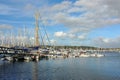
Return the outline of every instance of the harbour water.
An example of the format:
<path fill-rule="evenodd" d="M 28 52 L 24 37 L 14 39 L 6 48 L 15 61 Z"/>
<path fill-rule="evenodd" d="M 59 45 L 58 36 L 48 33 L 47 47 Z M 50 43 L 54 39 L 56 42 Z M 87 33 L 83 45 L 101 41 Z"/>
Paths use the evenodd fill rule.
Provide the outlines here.
<path fill-rule="evenodd" d="M 107 52 L 109 53 L 104 53 L 105 55 L 105 57 L 98 58 L 92 57 L 82 58 L 71 58 L 61 59 L 57 59 L 41 60 L 37 62 L 32 61 L 28 62 L 0 62 L 0 80 L 120 80 L 120 53 L 111 53 Z"/>

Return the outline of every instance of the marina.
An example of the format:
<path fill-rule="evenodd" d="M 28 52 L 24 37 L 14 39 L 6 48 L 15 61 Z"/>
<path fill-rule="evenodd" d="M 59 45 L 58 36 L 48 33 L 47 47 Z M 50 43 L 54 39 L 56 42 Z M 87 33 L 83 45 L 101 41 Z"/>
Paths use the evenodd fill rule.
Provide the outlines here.
<path fill-rule="evenodd" d="M 0 0 L 0 58 L 0 80 L 120 80 L 120 4 L 120 0 L 63 0 Z"/>
<path fill-rule="evenodd" d="M 15 37 L 13 37 L 12 33 L 11 32 L 10 39 L 10 40 L 6 38 L 6 35 L 5 38 L 1 34 L 0 41 L 0 59 L 3 61 L 25 61 L 23 60 L 32 61 L 37 61 L 44 58 L 46 59 L 53 58 L 53 59 L 58 58 L 64 58 L 75 57 L 73 58 L 80 57 L 104 57 L 105 55 L 100 53 L 102 50 L 102 52 L 104 51 L 108 51 L 110 50 L 94 47 L 87 47 L 90 49 L 86 49 L 88 48 L 83 46 L 83 47 L 79 48 L 79 46 L 75 46 L 76 48 L 77 49 L 73 48 L 69 48 L 73 46 L 58 46 L 58 47 L 54 45 L 51 45 L 48 35 L 48 34 L 44 25 L 43 23 L 41 27 L 40 24 L 41 23 L 42 23 L 40 14 L 41 13 L 37 12 L 35 14 L 35 27 L 34 36 L 32 40 L 30 40 L 29 35 L 33 35 L 30 33 L 28 36 L 26 29 L 27 28 L 23 28 L 23 30 L 16 34 L 19 34 Z M 27 40 L 25 39 L 24 38 L 24 37 L 28 38 Z M 42 34 L 43 31 L 44 34 Z M 62 48 L 65 47 L 67 48 Z M 42 28 L 42 32 L 41 31 Z M 46 41 L 48 42 L 45 42 Z M 115 50 L 116 52 L 116 49 Z"/>
<path fill-rule="evenodd" d="M 119 51 L 114 50 L 110 51 L 112 50 L 94 49 L 85 49 L 79 48 L 81 49 L 77 49 L 67 48 L 69 49 L 60 48 L 54 49 L 50 47 L 49 48 L 33 47 L 11 47 L 13 48 L 7 47 L 0 47 L 0 59 L 3 61 L 22 61 L 26 60 L 31 61 L 38 60 L 36 61 L 43 59 L 48 59 L 52 58 L 50 59 L 63 58 L 61 59 L 68 58 L 80 58 L 84 57 L 86 58 L 93 57 L 97 58 L 106 57 L 104 53 L 103 55 L 102 53 L 107 52 L 118 52 L 119 54 Z"/>

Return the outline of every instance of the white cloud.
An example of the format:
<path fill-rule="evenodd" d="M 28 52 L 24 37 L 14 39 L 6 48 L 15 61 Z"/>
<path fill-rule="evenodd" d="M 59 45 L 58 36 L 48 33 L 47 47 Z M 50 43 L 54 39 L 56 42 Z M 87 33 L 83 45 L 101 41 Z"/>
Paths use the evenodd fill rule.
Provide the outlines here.
<path fill-rule="evenodd" d="M 58 4 L 55 5 L 51 7 L 51 10 L 56 11 L 64 11 L 68 9 L 70 7 L 71 3 L 70 1 L 63 1 L 62 3 Z"/>
<path fill-rule="evenodd" d="M 103 40 L 104 43 L 109 43 L 110 41 L 110 39 L 106 39 L 108 38 L 104 39 Z"/>
<path fill-rule="evenodd" d="M 83 12 L 81 11 L 83 10 L 78 7 L 73 7 L 69 9 L 68 12 L 69 13 L 76 13 Z"/>
<path fill-rule="evenodd" d="M 77 36 L 75 34 L 69 33 L 67 34 L 68 38 L 75 39 Z"/>
<path fill-rule="evenodd" d="M 50 42 L 53 46 L 54 45 L 56 44 L 56 40 L 55 39 L 51 39 Z"/>
<path fill-rule="evenodd" d="M 99 37 L 93 40 L 93 44 L 94 44 L 100 47 L 104 47 L 107 48 L 105 47 L 110 48 L 116 48 L 120 47 L 120 37 L 113 38 L 109 38 Z"/>
<path fill-rule="evenodd" d="M 62 31 L 59 32 L 55 32 L 54 36 L 59 37 L 65 37 L 66 35 L 67 34 Z"/>
<path fill-rule="evenodd" d="M 78 39 L 83 40 L 86 38 L 87 34 L 86 35 L 85 33 L 80 35 L 79 34 Z"/>
<path fill-rule="evenodd" d="M 56 37 L 60 37 L 58 38 L 64 39 L 62 38 L 69 40 L 67 39 L 78 40 L 85 40 L 87 36 L 87 33 L 83 33 L 78 35 L 79 34 L 69 33 L 71 32 L 66 33 L 62 31 L 58 31 L 60 32 L 55 32 L 54 35 Z"/>

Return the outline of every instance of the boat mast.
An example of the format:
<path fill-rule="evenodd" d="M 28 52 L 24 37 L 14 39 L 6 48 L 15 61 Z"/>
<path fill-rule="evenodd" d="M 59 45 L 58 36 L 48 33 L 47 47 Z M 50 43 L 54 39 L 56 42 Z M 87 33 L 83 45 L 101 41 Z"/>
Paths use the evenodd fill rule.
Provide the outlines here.
<path fill-rule="evenodd" d="M 39 38 L 39 16 L 40 16 L 38 12 L 36 12 L 35 17 L 36 22 L 35 33 L 35 46 L 39 46 L 40 45 Z"/>

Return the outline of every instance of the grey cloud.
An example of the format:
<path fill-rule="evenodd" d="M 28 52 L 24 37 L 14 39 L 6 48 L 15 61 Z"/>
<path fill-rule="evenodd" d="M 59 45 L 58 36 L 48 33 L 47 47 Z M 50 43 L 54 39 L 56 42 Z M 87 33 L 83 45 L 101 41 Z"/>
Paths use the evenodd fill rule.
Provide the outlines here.
<path fill-rule="evenodd" d="M 50 14 L 46 15 L 48 16 L 47 20 L 51 20 L 51 22 L 55 23 L 54 25 L 58 24 L 62 24 L 66 27 L 70 28 L 71 32 L 73 29 L 74 33 L 75 31 L 79 32 L 84 31 L 82 32 L 93 30 L 91 29 L 98 28 L 111 25 L 114 24 L 120 24 L 120 18 L 118 16 L 119 12 L 120 14 L 119 5 L 115 5 L 117 6 L 113 5 L 116 3 L 118 4 L 119 0 L 114 1 L 114 4 L 108 2 L 111 2 L 108 0 L 107 1 L 103 0 L 77 0 L 77 1 L 73 3 L 69 1 L 66 2 L 67 5 L 63 5 L 64 1 L 62 3 L 58 3 L 58 4 L 52 6 L 46 7 L 48 11 L 49 12 L 45 11 Z M 78 12 L 77 16 L 73 15 L 71 15 L 71 13 L 75 13 Z M 109 8 L 112 7 L 114 8 Z M 43 17 L 45 16 L 44 14 Z M 54 11 L 53 9 L 54 7 Z M 56 6 L 58 7 L 55 7 Z M 59 8 L 60 7 L 62 8 Z"/>
<path fill-rule="evenodd" d="M 120 37 L 113 38 L 109 38 L 99 37 L 93 40 L 93 44 L 97 45 L 99 47 L 112 48 L 116 48 L 120 47 Z"/>
<path fill-rule="evenodd" d="M 5 24 L 0 24 L 0 29 L 12 29 L 13 27 L 13 26 Z"/>

